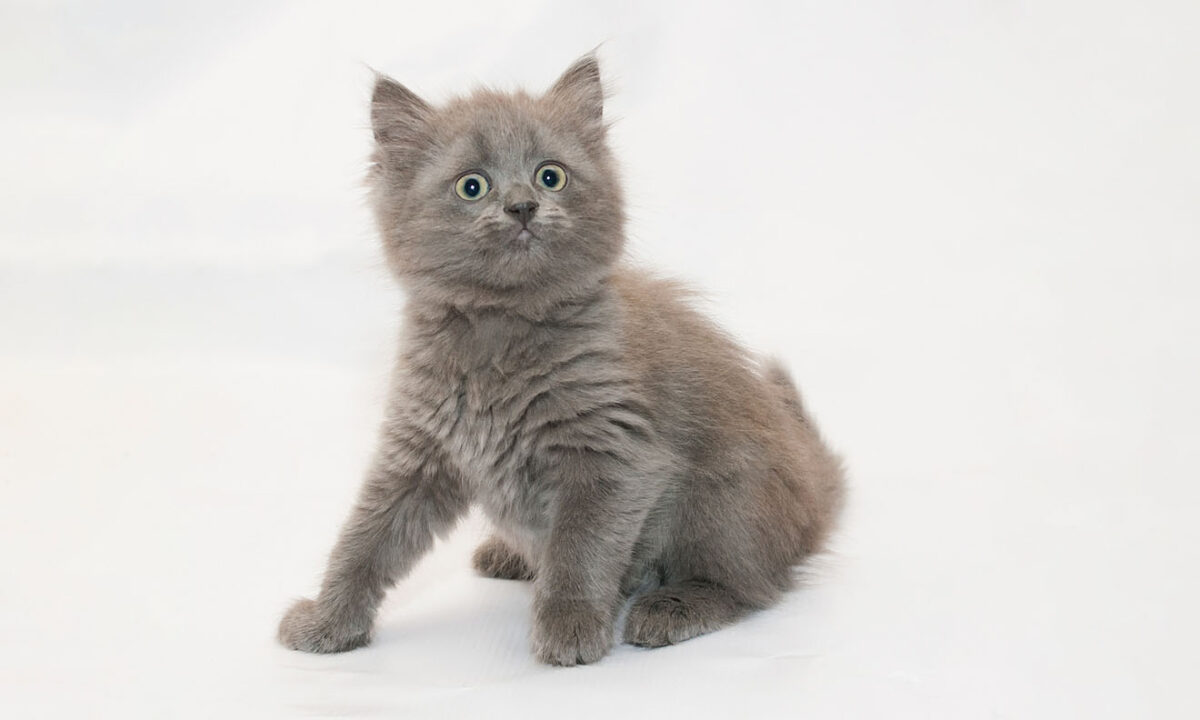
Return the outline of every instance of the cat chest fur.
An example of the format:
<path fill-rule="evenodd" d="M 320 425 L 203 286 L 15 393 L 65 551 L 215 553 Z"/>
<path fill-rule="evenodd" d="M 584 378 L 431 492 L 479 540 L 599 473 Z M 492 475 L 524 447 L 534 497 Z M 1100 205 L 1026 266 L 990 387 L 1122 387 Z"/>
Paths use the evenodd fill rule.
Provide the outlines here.
<path fill-rule="evenodd" d="M 461 472 L 477 502 L 498 526 L 532 533 L 549 526 L 548 509 L 555 489 L 538 480 L 537 461 L 551 446 L 575 435 L 594 436 L 608 409 L 621 408 L 631 387 L 621 370 L 619 343 L 598 326 L 576 316 L 575 322 L 533 323 L 500 315 L 459 315 L 439 325 L 436 333 L 424 336 L 421 351 L 412 357 L 424 399 L 424 424 Z"/>

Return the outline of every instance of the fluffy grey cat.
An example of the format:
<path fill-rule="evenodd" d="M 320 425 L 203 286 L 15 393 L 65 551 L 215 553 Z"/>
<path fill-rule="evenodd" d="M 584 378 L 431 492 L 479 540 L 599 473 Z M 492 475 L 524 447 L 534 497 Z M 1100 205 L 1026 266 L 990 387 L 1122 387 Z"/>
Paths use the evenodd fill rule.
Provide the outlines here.
<path fill-rule="evenodd" d="M 619 608 L 634 595 L 624 630 L 624 641 L 650 648 L 680 642 L 729 624 L 749 611 L 769 605 L 789 586 L 792 566 L 821 548 L 841 508 L 844 490 L 839 462 L 822 441 L 784 370 L 776 363 L 760 364 L 690 305 L 681 287 L 622 265 L 624 213 L 620 186 L 606 139 L 602 84 L 595 57 L 580 59 L 542 96 L 481 91 L 435 108 L 392 79 L 378 78 L 370 110 L 376 146 L 368 182 L 389 265 L 408 291 L 402 345 L 377 457 L 331 555 L 318 599 L 297 601 L 281 621 L 278 639 L 290 648 L 312 652 L 342 652 L 369 643 L 376 610 L 387 590 L 477 502 L 496 529 L 474 555 L 474 566 L 486 576 L 533 581 L 533 650 L 540 661 L 561 665 L 595 662 L 612 647 Z"/>

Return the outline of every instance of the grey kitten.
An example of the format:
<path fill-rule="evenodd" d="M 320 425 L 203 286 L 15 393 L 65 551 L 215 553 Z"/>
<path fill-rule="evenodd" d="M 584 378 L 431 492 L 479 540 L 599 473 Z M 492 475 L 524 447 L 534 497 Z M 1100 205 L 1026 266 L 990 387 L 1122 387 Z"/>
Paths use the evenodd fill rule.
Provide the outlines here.
<path fill-rule="evenodd" d="M 822 547 L 843 503 L 843 479 L 838 460 L 823 443 L 785 372 L 775 363 L 758 364 L 718 328 L 692 309 L 682 288 L 620 264 L 624 237 L 623 202 L 602 114 L 603 94 L 597 61 L 581 58 L 542 97 L 482 91 L 435 108 L 387 77 L 379 77 L 371 102 L 376 148 L 368 181 L 389 265 L 408 290 L 403 341 L 376 459 L 332 553 L 319 597 L 297 601 L 280 623 L 279 640 L 291 649 L 338 653 L 369 643 L 375 613 L 386 591 L 476 502 L 495 525 L 495 534 L 475 552 L 474 565 L 483 575 L 534 581 L 533 649 L 539 661 L 561 665 L 596 662 L 614 645 L 614 622 L 625 600 L 635 594 L 624 630 L 624 641 L 650 648 L 675 643 L 725 626 L 751 610 L 768 606 L 790 585 L 791 567 Z"/>

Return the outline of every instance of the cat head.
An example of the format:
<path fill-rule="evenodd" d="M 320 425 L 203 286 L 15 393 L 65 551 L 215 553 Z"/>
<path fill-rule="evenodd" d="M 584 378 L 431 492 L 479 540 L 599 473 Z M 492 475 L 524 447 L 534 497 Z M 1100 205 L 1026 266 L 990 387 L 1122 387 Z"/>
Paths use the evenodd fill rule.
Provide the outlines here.
<path fill-rule="evenodd" d="M 605 278 L 620 255 L 624 241 L 622 196 L 607 143 L 599 65 L 593 56 L 585 56 L 571 67 L 541 96 L 483 90 L 435 107 L 392 79 L 379 76 L 372 96 L 371 119 L 376 146 L 369 181 L 371 197 L 389 264 L 413 295 L 461 307 L 482 306 L 517 308 L 544 306 L 587 292 Z"/>

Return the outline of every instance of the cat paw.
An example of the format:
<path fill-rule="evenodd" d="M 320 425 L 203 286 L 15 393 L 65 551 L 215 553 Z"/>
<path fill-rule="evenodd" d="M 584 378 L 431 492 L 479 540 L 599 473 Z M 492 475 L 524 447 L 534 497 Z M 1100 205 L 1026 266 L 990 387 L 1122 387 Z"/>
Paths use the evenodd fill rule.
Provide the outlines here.
<path fill-rule="evenodd" d="M 491 537 L 483 543 L 475 550 L 472 560 L 473 567 L 481 574 L 485 576 L 499 579 L 522 580 L 531 580 L 535 575 L 524 559 L 497 537 Z"/>
<path fill-rule="evenodd" d="M 370 640 L 370 623 L 345 622 L 328 616 L 315 601 L 308 599 L 299 599 L 282 618 L 278 631 L 278 640 L 290 649 L 313 653 L 339 653 L 367 645 Z"/>
<path fill-rule="evenodd" d="M 533 647 L 536 658 L 543 663 L 562 666 L 593 663 L 605 656 L 613 644 L 613 625 L 608 613 L 598 611 L 588 603 L 575 601 L 550 601 L 539 605 L 535 611 L 533 630 Z"/>
<path fill-rule="evenodd" d="M 711 632 L 732 622 L 747 610 L 733 594 L 720 585 L 703 581 L 691 581 L 659 588 L 637 598 L 632 605 L 626 618 L 624 638 L 627 643 L 644 647 L 653 648 L 676 644 L 705 633 Z"/>
<path fill-rule="evenodd" d="M 624 634 L 625 642 L 642 647 L 655 648 L 678 643 L 697 634 L 694 628 L 695 622 L 689 616 L 689 607 L 678 598 L 668 596 L 640 597 L 631 607 L 626 619 Z"/>

